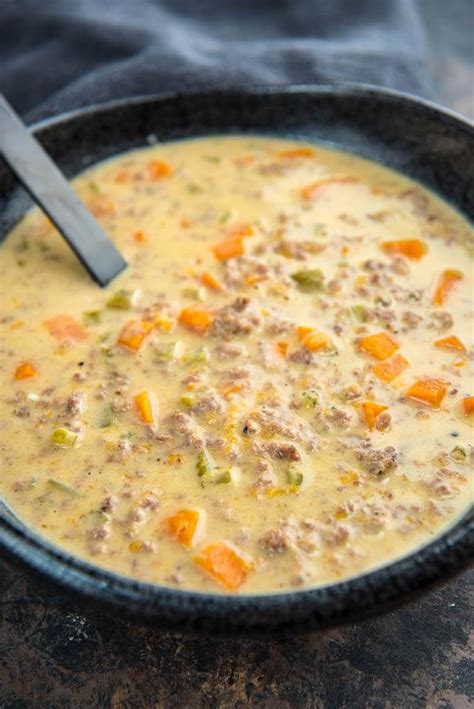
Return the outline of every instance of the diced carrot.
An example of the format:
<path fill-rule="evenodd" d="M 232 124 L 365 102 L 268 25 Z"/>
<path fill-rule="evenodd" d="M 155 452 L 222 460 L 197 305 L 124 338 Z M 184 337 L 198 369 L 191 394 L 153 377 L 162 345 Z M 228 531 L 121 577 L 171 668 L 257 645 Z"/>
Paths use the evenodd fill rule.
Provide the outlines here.
<path fill-rule="evenodd" d="M 305 348 L 312 352 L 318 352 L 327 349 L 331 346 L 331 340 L 327 335 L 314 329 L 314 328 L 306 326 L 300 326 L 296 328 L 298 338 Z"/>
<path fill-rule="evenodd" d="M 147 391 L 142 391 L 134 397 L 134 402 L 137 413 L 142 422 L 150 426 L 156 426 L 158 417 L 158 403 L 154 394 Z"/>
<path fill-rule="evenodd" d="M 129 321 L 124 327 L 118 339 L 118 344 L 131 350 L 136 351 L 140 350 L 153 329 L 153 323 L 145 321 Z"/>
<path fill-rule="evenodd" d="M 197 545 L 203 538 L 205 530 L 206 515 L 203 510 L 187 509 L 182 509 L 167 519 L 166 522 L 169 534 L 187 549 L 191 549 Z"/>
<path fill-rule="evenodd" d="M 289 346 L 287 342 L 280 341 L 274 343 L 274 346 L 277 354 L 282 357 L 286 357 L 288 350 L 288 346 Z"/>
<path fill-rule="evenodd" d="M 306 336 L 314 332 L 314 328 L 309 326 L 298 326 L 296 329 L 297 335 L 300 342 L 303 342 Z"/>
<path fill-rule="evenodd" d="M 245 279 L 245 282 L 250 286 L 256 285 L 257 284 L 268 279 L 269 277 L 268 275 L 258 274 L 250 274 L 252 275 L 248 275 Z"/>
<path fill-rule="evenodd" d="M 128 182 L 130 175 L 128 171 L 123 169 L 116 173 L 115 177 L 114 178 L 114 182 L 118 184 L 123 184 L 127 182 Z"/>
<path fill-rule="evenodd" d="M 434 293 L 432 301 L 434 305 L 440 306 L 444 304 L 447 297 L 457 282 L 462 280 L 464 277 L 462 272 L 457 270 L 447 269 L 441 275 L 437 287 Z"/>
<path fill-rule="evenodd" d="M 423 257 L 428 251 L 426 244 L 422 240 L 416 239 L 406 239 L 402 240 L 398 240 L 382 242 L 380 246 L 387 254 L 400 254 L 417 260 Z"/>
<path fill-rule="evenodd" d="M 149 239 L 148 235 L 142 230 L 138 230 L 134 232 L 134 239 L 137 243 L 142 244 L 146 243 L 150 240 Z"/>
<path fill-rule="evenodd" d="M 15 380 L 21 380 L 33 378 L 37 376 L 38 372 L 34 365 L 30 361 L 26 361 L 17 366 L 15 373 Z"/>
<path fill-rule="evenodd" d="M 402 355 L 397 354 L 389 360 L 373 366 L 372 370 L 377 378 L 385 382 L 390 383 L 404 371 L 408 367 L 409 363 Z"/>
<path fill-rule="evenodd" d="M 463 406 L 463 411 L 466 416 L 473 416 L 474 414 L 474 396 L 467 396 L 462 400 Z"/>
<path fill-rule="evenodd" d="M 305 187 L 301 190 L 301 194 L 302 198 L 306 200 L 313 200 L 320 190 L 325 187 L 336 184 L 345 184 L 354 183 L 358 181 L 356 178 L 347 176 L 348 177 L 330 178 L 321 179 L 310 184 Z"/>
<path fill-rule="evenodd" d="M 346 254 L 347 256 L 350 251 L 350 246 L 346 244 L 346 245 L 341 246 L 340 251 L 341 255 L 345 256 Z"/>
<path fill-rule="evenodd" d="M 244 253 L 244 246 L 243 239 L 240 235 L 235 237 L 227 238 L 213 246 L 212 249 L 216 257 L 220 261 L 224 261 L 232 258 L 241 257 Z"/>
<path fill-rule="evenodd" d="M 208 288 L 215 291 L 224 291 L 224 286 L 218 278 L 213 274 L 209 272 L 204 272 L 201 277 L 201 282 Z"/>
<path fill-rule="evenodd" d="M 234 163 L 239 166 L 246 166 L 251 164 L 256 160 L 255 156 L 251 155 L 244 155 L 234 159 Z"/>
<path fill-rule="evenodd" d="M 375 426 L 377 418 L 383 411 L 387 410 L 387 406 L 377 403 L 373 401 L 365 401 L 356 405 L 361 408 L 365 421 L 370 429 L 373 429 Z"/>
<path fill-rule="evenodd" d="M 316 151 L 310 147 L 301 147 L 297 148 L 276 152 L 276 156 L 287 159 L 312 158 L 316 155 Z"/>
<path fill-rule="evenodd" d="M 361 339 L 359 343 L 359 349 L 362 351 L 367 353 L 380 360 L 383 360 L 391 356 L 400 346 L 385 332 L 381 332 L 373 335 L 369 335 Z"/>
<path fill-rule="evenodd" d="M 464 352 L 468 351 L 464 345 L 457 336 L 452 335 L 445 338 L 442 338 L 434 342 L 434 345 L 439 348 Z"/>
<path fill-rule="evenodd" d="M 254 228 L 250 225 L 244 225 L 235 227 L 229 232 L 229 237 L 238 237 L 242 238 L 254 236 Z"/>
<path fill-rule="evenodd" d="M 213 311 L 200 305 L 191 305 L 181 311 L 179 317 L 179 321 L 187 328 L 199 334 L 205 334 L 213 323 L 215 317 Z"/>
<path fill-rule="evenodd" d="M 115 215 L 117 207 L 115 201 L 110 198 L 103 195 L 95 197 L 87 202 L 87 206 L 89 210 L 96 217 L 109 217 Z"/>
<path fill-rule="evenodd" d="M 409 398 L 428 405 L 432 407 L 439 407 L 446 393 L 446 385 L 443 381 L 436 379 L 424 379 L 416 381 L 407 391 L 405 395 Z"/>
<path fill-rule="evenodd" d="M 44 324 L 51 335 L 61 342 L 67 341 L 78 342 L 86 339 L 88 335 L 86 329 L 74 318 L 67 314 L 60 314 L 44 321 Z"/>
<path fill-rule="evenodd" d="M 242 389 L 242 385 L 238 384 L 234 384 L 227 387 L 226 387 L 222 390 L 223 396 L 227 398 L 233 394 L 241 393 Z"/>
<path fill-rule="evenodd" d="M 212 544 L 204 548 L 194 559 L 195 563 L 202 568 L 229 591 L 237 591 L 246 579 L 249 572 L 254 568 L 254 564 L 250 557 L 232 544 L 226 541 Z"/>
<path fill-rule="evenodd" d="M 186 218 L 182 218 L 180 221 L 180 226 L 183 228 L 189 228 L 193 223 L 192 221 Z"/>
<path fill-rule="evenodd" d="M 158 180 L 171 175 L 174 169 L 167 163 L 159 159 L 155 159 L 150 161 L 147 165 L 147 174 L 149 179 L 154 180 Z"/>

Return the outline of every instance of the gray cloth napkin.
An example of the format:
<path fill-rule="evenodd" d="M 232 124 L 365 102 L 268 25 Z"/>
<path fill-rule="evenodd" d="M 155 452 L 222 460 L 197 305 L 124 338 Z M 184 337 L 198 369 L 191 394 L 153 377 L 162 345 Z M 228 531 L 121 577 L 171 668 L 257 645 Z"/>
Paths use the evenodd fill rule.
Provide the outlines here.
<path fill-rule="evenodd" d="M 424 95 L 432 93 L 424 64 L 425 40 L 415 0 L 41 0 L 0 0 L 0 88 L 16 108 L 30 120 L 77 107 L 126 96 L 219 85 L 224 86 L 254 83 L 273 84 L 295 82 L 355 81 L 382 85 Z"/>

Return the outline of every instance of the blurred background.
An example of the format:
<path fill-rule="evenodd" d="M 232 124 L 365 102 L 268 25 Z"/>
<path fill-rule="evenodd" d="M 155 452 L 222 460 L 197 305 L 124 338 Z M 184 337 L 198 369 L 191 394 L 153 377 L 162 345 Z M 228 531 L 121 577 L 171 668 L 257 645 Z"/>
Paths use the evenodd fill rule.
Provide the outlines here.
<path fill-rule="evenodd" d="M 273 0 L 0 0 L 0 87 L 14 106 L 30 119 L 100 101 L 134 95 L 186 89 L 219 84 L 356 81 L 382 85 L 433 98 L 468 115 L 474 115 L 473 85 L 474 1 L 465 0 Z"/>

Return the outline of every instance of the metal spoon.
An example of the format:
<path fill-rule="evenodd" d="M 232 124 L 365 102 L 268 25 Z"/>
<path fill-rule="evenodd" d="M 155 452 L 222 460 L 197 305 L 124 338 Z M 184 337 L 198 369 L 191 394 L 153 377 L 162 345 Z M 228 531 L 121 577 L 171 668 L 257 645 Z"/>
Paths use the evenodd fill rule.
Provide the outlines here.
<path fill-rule="evenodd" d="M 127 263 L 104 231 L 72 190 L 63 175 L 35 138 L 31 134 L 1 93 L 0 95 L 0 154 L 40 208 L 46 213 L 73 250 L 94 280 L 101 286 L 105 286 L 126 267 Z"/>

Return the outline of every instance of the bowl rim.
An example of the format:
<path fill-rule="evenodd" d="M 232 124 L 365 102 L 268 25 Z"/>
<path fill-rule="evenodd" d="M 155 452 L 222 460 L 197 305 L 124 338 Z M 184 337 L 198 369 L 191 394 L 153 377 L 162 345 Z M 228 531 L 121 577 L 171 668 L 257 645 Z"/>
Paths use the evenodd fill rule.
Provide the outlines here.
<path fill-rule="evenodd" d="M 108 607 L 122 608 L 129 615 L 150 618 L 160 617 L 168 625 L 187 625 L 195 619 L 205 619 L 215 627 L 247 627 L 261 630 L 278 628 L 307 629 L 351 620 L 378 612 L 382 606 L 394 605 L 467 567 L 472 559 L 474 548 L 474 507 L 468 508 L 458 521 L 427 543 L 385 565 L 380 566 L 363 574 L 322 586 L 258 594 L 240 594 L 210 593 L 151 584 L 118 574 L 103 567 L 96 566 L 62 549 L 6 513 L 9 506 L 0 510 L 0 548 L 9 556 L 65 588 Z M 76 119 L 122 108 L 196 97 L 217 99 L 238 95 L 261 97 L 292 94 L 335 95 L 340 97 L 381 98 L 403 103 L 431 113 L 466 131 L 474 139 L 474 121 L 434 102 L 404 92 L 371 85 L 339 82 L 341 83 L 264 85 L 209 87 L 191 91 L 158 93 L 112 100 L 83 107 L 43 119 L 31 125 L 30 129 L 37 134 Z"/>

